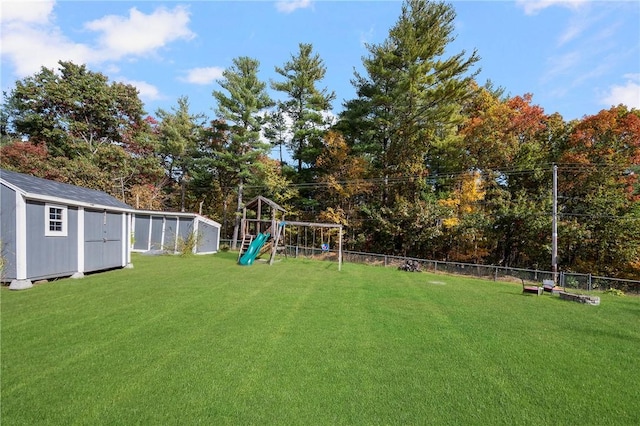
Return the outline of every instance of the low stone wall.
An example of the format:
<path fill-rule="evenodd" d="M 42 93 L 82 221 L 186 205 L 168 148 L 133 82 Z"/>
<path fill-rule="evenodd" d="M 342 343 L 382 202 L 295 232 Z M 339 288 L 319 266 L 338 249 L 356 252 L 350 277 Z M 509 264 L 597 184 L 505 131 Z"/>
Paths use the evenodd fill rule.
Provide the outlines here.
<path fill-rule="evenodd" d="M 560 299 L 574 301 L 579 303 L 583 303 L 593 305 L 600 305 L 600 298 L 596 296 L 592 296 L 576 294 L 572 293 L 564 292 L 559 292 Z"/>

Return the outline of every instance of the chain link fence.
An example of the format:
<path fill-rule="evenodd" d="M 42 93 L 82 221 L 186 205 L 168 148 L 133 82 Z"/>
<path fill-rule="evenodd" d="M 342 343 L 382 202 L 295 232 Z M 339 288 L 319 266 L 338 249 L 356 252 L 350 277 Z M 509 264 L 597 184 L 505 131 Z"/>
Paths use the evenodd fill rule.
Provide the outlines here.
<path fill-rule="evenodd" d="M 470 276 L 486 279 L 509 281 L 540 283 L 544 280 L 554 280 L 553 272 L 534 269 L 515 268 L 490 265 L 483 265 L 455 262 L 430 260 L 417 258 L 351 251 L 343 251 L 343 262 L 360 263 L 388 267 L 402 267 L 407 261 L 418 262 L 422 271 Z M 603 291 L 610 289 L 616 289 L 627 293 L 640 295 L 640 280 L 621 279 L 569 272 L 559 272 L 557 281 L 558 285 L 567 289 L 583 290 L 590 291 L 594 290 Z M 285 250 L 286 255 L 293 257 L 321 257 L 328 260 L 336 260 L 337 250 L 324 251 L 318 248 L 286 245 Z M 230 245 L 231 241 L 221 240 L 221 244 L 226 243 Z"/>
<path fill-rule="evenodd" d="M 415 258 L 348 251 L 344 251 L 343 256 L 344 262 L 363 263 L 384 266 L 398 267 L 410 260 L 419 263 L 422 270 L 452 274 L 471 276 L 487 279 L 500 280 L 513 280 L 540 283 L 544 280 L 554 280 L 553 272 L 543 270 L 472 264 L 457 262 L 440 261 Z M 626 293 L 640 294 L 640 280 L 621 279 L 569 272 L 559 272 L 558 277 L 558 285 L 565 288 L 590 291 L 595 290 L 603 291 L 610 289 L 621 290 Z"/>
<path fill-rule="evenodd" d="M 626 293 L 636 294 L 640 294 L 640 281 L 607 277 L 597 276 L 589 274 L 584 274 L 561 272 L 560 275 L 560 285 L 566 288 L 574 289 L 605 291 L 609 289 L 613 289 L 620 290 Z"/>

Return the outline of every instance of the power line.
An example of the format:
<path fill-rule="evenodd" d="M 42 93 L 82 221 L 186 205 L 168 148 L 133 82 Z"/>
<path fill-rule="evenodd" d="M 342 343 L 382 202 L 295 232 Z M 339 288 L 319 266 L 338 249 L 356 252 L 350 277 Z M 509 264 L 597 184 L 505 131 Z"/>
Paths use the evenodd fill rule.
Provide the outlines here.
<path fill-rule="evenodd" d="M 431 175 L 405 175 L 382 177 L 354 179 L 330 182 L 321 180 L 312 182 L 291 183 L 286 186 L 289 188 L 301 188 L 303 189 L 312 188 L 310 189 L 328 187 L 336 184 L 343 185 L 372 184 L 384 184 L 407 183 L 423 179 L 429 183 L 436 183 L 439 181 L 454 180 L 461 177 L 467 176 L 475 170 L 466 170 L 454 172 L 443 172 Z M 509 176 L 526 175 L 528 174 L 549 172 L 549 170 L 539 169 L 509 169 L 505 170 L 496 171 L 498 180 L 501 175 Z M 258 189 L 267 187 L 267 185 L 245 185 L 245 188 Z"/>
<path fill-rule="evenodd" d="M 640 216 L 636 217 L 627 215 L 622 216 L 618 215 L 583 214 L 579 213 L 560 213 L 560 216 L 569 217 L 576 217 L 592 219 L 611 219 L 624 220 L 635 221 L 640 220 Z"/>
<path fill-rule="evenodd" d="M 389 185 L 410 183 L 419 180 L 424 180 L 429 184 L 441 184 L 445 182 L 467 176 L 475 171 L 479 171 L 482 177 L 493 174 L 492 178 L 499 180 L 503 176 L 507 178 L 534 174 L 539 173 L 545 174 L 552 172 L 552 164 L 544 164 L 537 168 L 513 168 L 505 169 L 486 167 L 482 169 L 448 170 L 442 170 L 435 174 L 425 175 L 411 175 L 383 176 L 368 178 L 348 179 L 330 182 L 328 181 L 318 180 L 310 182 L 289 183 L 283 188 L 294 189 L 324 189 L 336 185 Z M 574 172 L 591 170 L 595 167 L 606 168 L 613 168 L 617 166 L 603 163 L 580 164 L 582 163 L 563 163 L 558 165 L 558 170 L 562 172 Z M 268 185 L 245 185 L 245 189 L 258 189 L 269 188 Z M 232 190 L 236 187 L 223 187 L 222 190 Z M 616 176 L 621 173 L 615 173 Z"/>

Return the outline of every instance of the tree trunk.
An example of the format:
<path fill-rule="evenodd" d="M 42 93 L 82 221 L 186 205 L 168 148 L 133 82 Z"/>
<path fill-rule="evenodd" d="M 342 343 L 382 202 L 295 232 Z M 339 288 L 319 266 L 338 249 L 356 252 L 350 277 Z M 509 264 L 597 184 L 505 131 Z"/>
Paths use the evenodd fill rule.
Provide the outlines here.
<path fill-rule="evenodd" d="M 227 215 L 228 209 L 228 200 L 227 196 L 223 196 L 223 203 L 222 224 L 222 231 L 225 239 L 229 236 L 228 231 Z"/>
<path fill-rule="evenodd" d="M 232 245 L 231 249 L 234 250 L 237 248 L 237 244 L 242 212 L 243 204 L 242 200 L 243 194 L 243 180 L 241 179 L 238 186 L 238 201 L 236 213 L 235 217 L 234 226 Z"/>
<path fill-rule="evenodd" d="M 184 177 L 181 180 L 181 185 L 180 183 L 181 189 L 181 212 L 185 212 L 185 203 L 186 187 Z"/>
<path fill-rule="evenodd" d="M 298 156 L 297 163 L 298 161 L 297 167 L 297 171 L 299 175 L 302 171 L 303 163 L 301 156 L 301 151 L 300 149 Z"/>

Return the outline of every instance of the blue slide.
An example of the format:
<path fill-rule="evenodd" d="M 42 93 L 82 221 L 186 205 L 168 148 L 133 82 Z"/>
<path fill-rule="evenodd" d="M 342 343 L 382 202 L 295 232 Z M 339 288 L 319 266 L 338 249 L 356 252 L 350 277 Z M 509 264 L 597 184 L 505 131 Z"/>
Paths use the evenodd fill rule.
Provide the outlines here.
<path fill-rule="evenodd" d="M 246 252 L 242 256 L 239 261 L 240 265 L 250 266 L 258 255 L 262 247 L 271 234 L 268 233 L 261 233 L 252 242 Z"/>

